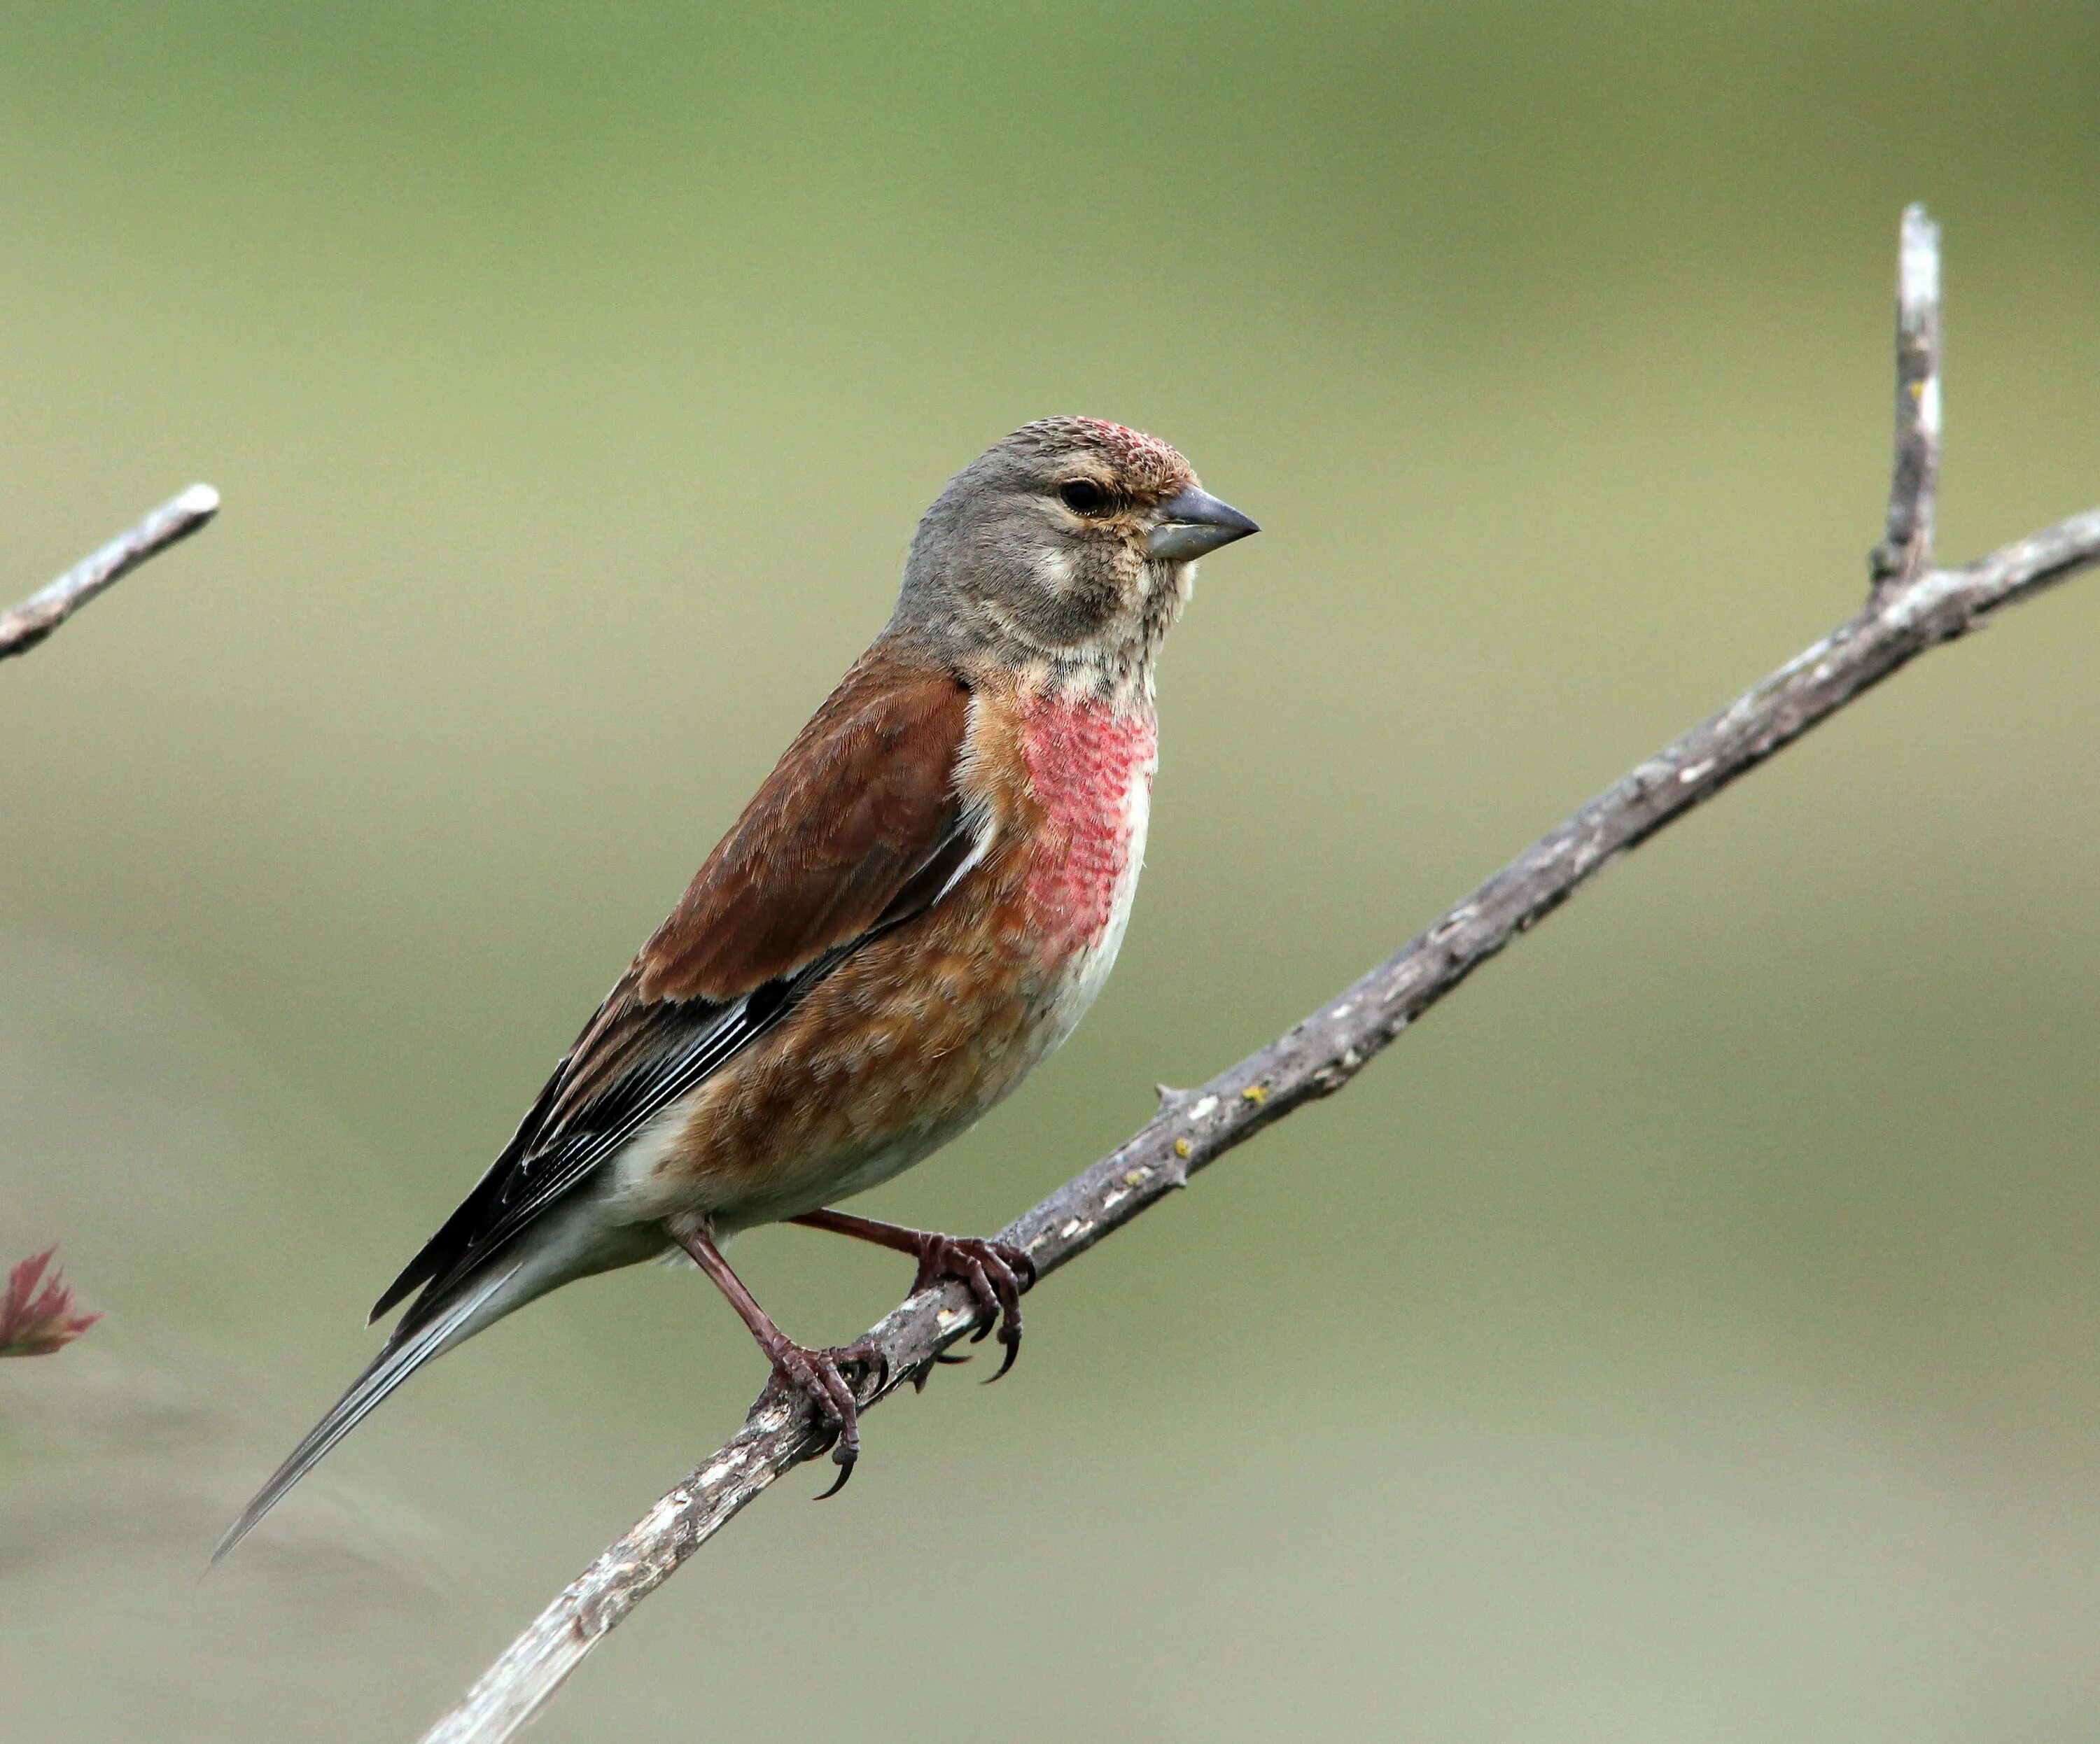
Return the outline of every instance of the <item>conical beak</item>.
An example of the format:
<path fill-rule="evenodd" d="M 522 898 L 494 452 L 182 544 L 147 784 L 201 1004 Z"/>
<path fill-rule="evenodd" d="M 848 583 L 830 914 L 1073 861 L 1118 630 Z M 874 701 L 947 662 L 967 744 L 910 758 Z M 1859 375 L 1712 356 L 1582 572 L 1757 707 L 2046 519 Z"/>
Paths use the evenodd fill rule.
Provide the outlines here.
<path fill-rule="evenodd" d="M 1161 519 L 1148 536 L 1148 554 L 1151 558 L 1187 562 L 1260 530 L 1249 517 L 1193 485 L 1161 505 Z"/>

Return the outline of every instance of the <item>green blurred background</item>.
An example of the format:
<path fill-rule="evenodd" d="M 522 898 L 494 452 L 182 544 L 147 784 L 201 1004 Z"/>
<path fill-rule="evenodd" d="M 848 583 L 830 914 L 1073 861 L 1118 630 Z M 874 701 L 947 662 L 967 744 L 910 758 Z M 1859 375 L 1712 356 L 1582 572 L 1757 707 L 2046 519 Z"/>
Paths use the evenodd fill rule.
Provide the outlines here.
<path fill-rule="evenodd" d="M 1196 1081 L 1289 1024 L 1628 765 L 1854 609 L 1886 486 L 1895 231 L 1907 199 L 1946 223 L 1948 444 L 1942 550 L 1960 558 L 2100 499 L 2100 18 L 2089 3 L 722 8 L 506 5 L 8 7 L 0 15 L 0 596 L 18 597 L 192 478 L 224 491 L 222 518 L 0 679 L 0 1256 L 55 1240 L 102 1326 L 64 1356 L 0 1372 L 0 1733 L 86 1741 L 411 1738 L 561 1583 L 738 1420 L 763 1373 L 734 1317 L 695 1278 L 648 1267 L 562 1293 L 418 1379 L 208 1582 L 196 1578 L 224 1522 L 373 1348 L 363 1309 L 477 1173 L 627 956 L 888 606 L 915 517 L 951 470 L 1029 417 L 1085 410 L 1163 433 L 1267 531 L 1214 562 L 1167 658 L 1151 865 L 1118 975 L 1081 1035 L 1012 1105 L 865 1208 L 961 1231 L 991 1229 L 1138 1123 L 1155 1080 Z M 964 1370 L 877 1414 L 854 1488 L 821 1509 L 798 1473 L 602 1648 L 540 1729 L 546 1739 L 794 1738 L 2060 1741 L 2100 1733 L 2100 1171 L 2094 1168 L 2100 582 L 2084 581 L 1924 665 L 1615 871 L 1332 1103 L 1289 1121 L 1040 1293 L 1018 1372 L 986 1392 Z M 765 1231 L 738 1249 L 761 1297 L 805 1338 L 850 1336 L 900 1294 L 902 1266 L 805 1231 Z"/>

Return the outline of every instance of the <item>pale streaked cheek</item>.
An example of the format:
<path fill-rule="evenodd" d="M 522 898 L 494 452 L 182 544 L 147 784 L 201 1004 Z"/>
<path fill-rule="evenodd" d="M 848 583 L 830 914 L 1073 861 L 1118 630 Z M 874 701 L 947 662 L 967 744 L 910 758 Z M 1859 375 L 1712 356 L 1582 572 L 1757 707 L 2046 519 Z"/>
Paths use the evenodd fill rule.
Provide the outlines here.
<path fill-rule="evenodd" d="M 1035 554 L 1033 567 L 1038 578 L 1046 590 L 1054 596 L 1061 596 L 1070 589 L 1074 579 L 1074 567 L 1071 553 L 1060 548 L 1047 545 L 1039 548 Z"/>

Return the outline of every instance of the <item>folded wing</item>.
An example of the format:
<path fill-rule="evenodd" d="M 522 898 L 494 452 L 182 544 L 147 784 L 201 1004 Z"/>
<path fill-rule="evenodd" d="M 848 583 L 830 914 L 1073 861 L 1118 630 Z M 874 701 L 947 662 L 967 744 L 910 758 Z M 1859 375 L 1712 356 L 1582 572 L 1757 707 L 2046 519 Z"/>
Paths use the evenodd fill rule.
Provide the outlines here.
<path fill-rule="evenodd" d="M 813 985 L 866 942 L 923 914 L 959 882 L 983 852 L 981 829 L 960 795 L 956 774 L 968 724 L 969 693 L 954 674 L 902 663 L 876 649 L 858 663 L 801 733 L 564 1058 L 494 1165 L 378 1301 L 373 1319 L 421 1290 L 394 1335 L 397 1340 L 443 1312 L 449 1296 L 612 1157 L 654 1117 L 779 1024 Z"/>

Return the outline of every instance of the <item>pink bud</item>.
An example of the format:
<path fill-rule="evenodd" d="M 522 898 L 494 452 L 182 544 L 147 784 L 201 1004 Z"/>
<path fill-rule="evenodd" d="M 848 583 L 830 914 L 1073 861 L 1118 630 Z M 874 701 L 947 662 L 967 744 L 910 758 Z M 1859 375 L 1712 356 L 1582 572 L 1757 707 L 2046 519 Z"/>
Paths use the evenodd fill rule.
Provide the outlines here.
<path fill-rule="evenodd" d="M 39 1355 L 54 1353 L 84 1332 L 102 1317 L 99 1313 L 77 1314 L 75 1299 L 57 1270 L 46 1279 L 44 1274 L 56 1250 L 52 1247 L 17 1264 L 10 1273 L 4 1296 L 0 1296 L 0 1357 Z"/>

